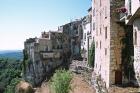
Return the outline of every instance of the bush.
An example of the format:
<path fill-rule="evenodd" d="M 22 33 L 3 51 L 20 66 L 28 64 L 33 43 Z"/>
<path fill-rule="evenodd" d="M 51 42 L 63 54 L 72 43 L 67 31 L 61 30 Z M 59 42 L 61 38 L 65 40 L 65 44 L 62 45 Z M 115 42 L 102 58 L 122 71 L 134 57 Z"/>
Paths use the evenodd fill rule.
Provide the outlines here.
<path fill-rule="evenodd" d="M 15 93 L 15 89 L 16 85 L 22 80 L 19 78 L 15 78 L 13 79 L 12 79 L 10 83 L 6 88 L 4 92 L 5 93 Z"/>
<path fill-rule="evenodd" d="M 64 70 L 57 70 L 53 77 L 52 78 L 50 83 L 51 89 L 53 93 L 69 93 L 69 92 L 71 89 L 70 83 L 72 79 L 72 75 L 71 72 Z"/>
<path fill-rule="evenodd" d="M 89 52 L 88 55 L 88 64 L 93 67 L 94 67 L 94 63 L 95 55 L 95 46 L 93 42 L 91 46 L 91 47 L 88 52 Z"/>
<path fill-rule="evenodd" d="M 0 75 L 0 93 L 16 93 L 14 92 L 15 90 L 14 89 L 16 84 L 20 81 L 21 75 L 21 67 L 20 69 L 21 62 L 19 61 L 18 63 L 16 59 L 0 59 L 0 67 L 2 66 L 2 68 L 0 68 L 0 71 L 1 72 Z"/>

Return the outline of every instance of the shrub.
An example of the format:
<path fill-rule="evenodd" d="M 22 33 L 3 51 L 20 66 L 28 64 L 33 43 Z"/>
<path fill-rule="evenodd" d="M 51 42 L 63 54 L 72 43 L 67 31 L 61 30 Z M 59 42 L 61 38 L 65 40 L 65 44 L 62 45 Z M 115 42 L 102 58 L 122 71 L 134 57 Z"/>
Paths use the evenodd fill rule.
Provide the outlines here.
<path fill-rule="evenodd" d="M 72 75 L 71 72 L 64 70 L 57 70 L 53 77 L 52 78 L 50 83 L 51 89 L 53 93 L 69 93 L 69 92 L 71 89 L 70 83 L 72 79 Z"/>
<path fill-rule="evenodd" d="M 6 88 L 4 92 L 5 93 L 15 93 L 15 89 L 16 85 L 22 80 L 19 78 L 15 78 L 13 79 L 12 79 L 10 83 Z"/>
<path fill-rule="evenodd" d="M 95 55 L 95 46 L 93 42 L 91 46 L 91 47 L 88 52 L 89 52 L 88 55 L 88 62 L 89 66 L 90 66 L 94 67 L 94 63 Z"/>

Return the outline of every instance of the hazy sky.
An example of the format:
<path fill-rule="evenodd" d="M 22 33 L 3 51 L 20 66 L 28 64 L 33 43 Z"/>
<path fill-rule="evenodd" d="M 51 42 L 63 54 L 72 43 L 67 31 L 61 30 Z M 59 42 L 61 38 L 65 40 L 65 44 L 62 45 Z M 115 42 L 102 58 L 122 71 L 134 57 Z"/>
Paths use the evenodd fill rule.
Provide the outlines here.
<path fill-rule="evenodd" d="M 24 43 L 24 42 L 27 38 L 32 37 L 38 36 L 39 37 L 41 32 L 45 30 L 45 31 L 52 30 L 56 29 L 57 27 L 69 22 L 72 20 L 83 17 L 83 16 L 87 15 L 87 10 L 91 5 L 91 0 L 0 0 L 0 50 L 8 50 L 19 49 L 23 49 Z"/>

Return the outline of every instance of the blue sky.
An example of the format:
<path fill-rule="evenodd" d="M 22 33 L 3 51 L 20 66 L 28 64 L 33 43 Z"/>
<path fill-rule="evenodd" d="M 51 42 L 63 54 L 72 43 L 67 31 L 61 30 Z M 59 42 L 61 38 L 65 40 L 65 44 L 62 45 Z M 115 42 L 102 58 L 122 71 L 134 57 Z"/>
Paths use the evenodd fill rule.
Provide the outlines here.
<path fill-rule="evenodd" d="M 38 36 L 39 37 L 41 32 L 45 30 L 46 31 L 51 30 L 55 30 L 57 27 L 69 22 L 72 20 L 83 17 L 83 16 L 87 15 L 87 10 L 91 5 L 91 0 L 0 0 L 0 50 L 8 50 L 23 49 L 24 45 L 24 42 L 27 38 L 32 37 Z"/>

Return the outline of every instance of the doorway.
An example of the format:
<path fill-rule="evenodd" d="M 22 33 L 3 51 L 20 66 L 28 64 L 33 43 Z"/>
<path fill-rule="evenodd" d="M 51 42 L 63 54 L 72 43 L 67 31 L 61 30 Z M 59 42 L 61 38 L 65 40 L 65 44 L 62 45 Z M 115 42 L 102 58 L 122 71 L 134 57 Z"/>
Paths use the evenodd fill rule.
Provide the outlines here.
<path fill-rule="evenodd" d="M 115 72 L 115 84 L 122 84 L 122 71 L 118 70 L 116 71 Z"/>

